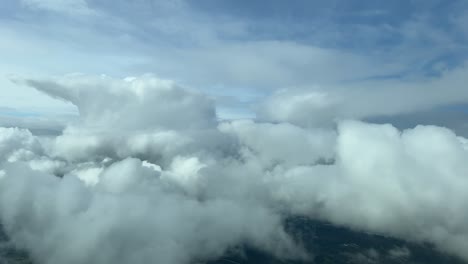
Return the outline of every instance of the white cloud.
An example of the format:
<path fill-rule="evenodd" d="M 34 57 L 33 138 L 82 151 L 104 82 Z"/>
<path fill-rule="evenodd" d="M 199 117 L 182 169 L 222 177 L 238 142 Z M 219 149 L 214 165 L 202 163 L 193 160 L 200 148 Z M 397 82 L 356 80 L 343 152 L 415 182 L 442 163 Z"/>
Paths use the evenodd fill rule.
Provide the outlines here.
<path fill-rule="evenodd" d="M 449 67 L 450 59 L 430 64 L 448 52 L 466 50 L 465 45 L 443 30 L 430 27 L 431 17 L 413 16 L 397 25 L 359 25 L 344 34 L 340 25 L 324 26 L 312 23 L 317 30 L 296 33 L 291 27 L 301 21 L 259 24 L 252 20 L 223 14 L 197 11 L 184 1 L 141 1 L 21 0 L 21 7 L 1 19 L 0 75 L 61 75 L 68 72 L 85 72 L 92 75 L 78 74 L 55 78 L 26 78 L 21 81 L 59 100 L 53 100 L 27 88 L 0 76 L 0 106 L 38 115 L 30 118 L 0 117 L 2 125 L 54 130 L 60 134 L 37 137 L 25 129 L 0 128 L 0 220 L 17 246 L 27 249 L 39 263 L 132 263 L 155 262 L 180 264 L 219 257 L 228 249 L 244 244 L 284 257 L 302 257 L 302 251 L 285 232 L 282 223 L 286 214 L 301 214 L 368 232 L 375 232 L 411 240 L 434 243 L 437 248 L 467 259 L 468 217 L 463 202 L 467 200 L 467 140 L 444 128 L 423 126 L 400 132 L 390 125 L 376 125 L 344 120 L 405 113 L 468 101 L 467 66 Z M 183 89 L 173 82 L 141 74 L 149 70 L 212 94 L 229 94 L 237 98 L 250 94 L 272 94 L 256 109 L 258 120 L 218 123 L 214 101 L 207 95 Z M 365 252 L 364 257 L 373 261 L 385 255 L 403 257 L 410 253 L 401 248 L 387 253 Z M 466 37 L 466 15 L 461 14 L 451 20 L 460 38 Z M 421 78 L 422 68 L 428 66 L 441 76 Z M 368 78 L 398 75 L 406 76 L 397 81 L 385 81 Z M 361 41 L 399 43 L 371 48 Z M 79 111 L 79 120 L 68 120 L 69 114 L 76 114 L 75 105 Z M 367 36 L 354 39 L 345 37 L 356 33 Z M 120 78 L 94 76 L 101 73 L 112 74 Z M 257 99 L 233 107 L 246 107 Z M 273 32 L 263 31 L 261 26 L 273 28 Z M 141 77 L 121 78 L 128 74 Z"/>
<path fill-rule="evenodd" d="M 120 80 L 104 76 L 98 77 L 78 75 L 71 75 L 66 77 L 53 80 L 23 80 L 24 83 L 55 98 L 61 99 L 76 105 L 80 113 L 81 122 L 86 126 L 94 128 L 111 127 L 115 129 L 146 129 L 155 128 L 178 129 L 200 129 L 214 126 L 216 119 L 214 105 L 207 97 L 199 93 L 185 91 L 178 87 L 171 81 L 163 80 L 150 76 L 144 76 L 137 78 Z"/>
<path fill-rule="evenodd" d="M 290 122 L 297 125 L 308 127 L 330 125 L 337 120 L 350 118 L 361 119 L 376 116 L 391 115 L 428 110 L 436 107 L 453 104 L 460 104 L 468 101 L 468 93 L 465 87 L 468 65 L 444 73 L 440 78 L 430 78 L 423 80 L 405 82 L 399 81 L 393 81 L 381 82 L 371 81 L 356 85 L 338 87 L 334 86 L 320 86 L 277 91 L 271 96 L 266 98 L 257 108 L 257 115 L 260 120 L 275 122 Z"/>
<path fill-rule="evenodd" d="M 369 32 L 369 39 L 391 32 L 403 38 L 402 42 L 387 50 L 355 52 L 351 49 L 320 44 L 326 34 L 344 38 L 338 28 L 320 28 L 312 31 L 314 39 L 277 39 L 273 37 L 258 37 L 252 28 L 255 21 L 219 14 L 213 17 L 183 1 L 139 1 L 130 3 L 126 1 L 92 1 L 76 0 L 54 1 L 24 0 L 24 6 L 36 9 L 56 10 L 60 12 L 88 12 L 83 10 L 98 12 L 100 16 L 86 17 L 79 21 L 50 14 L 39 20 L 27 10 L 15 10 L 18 19 L 5 19 L 0 25 L 4 49 L 0 50 L 2 61 L 0 73 L 59 75 L 70 72 L 103 73 L 119 76 L 130 74 L 138 75 L 150 71 L 210 93 L 229 92 L 238 95 L 248 90 L 266 94 L 283 88 L 302 87 L 310 97 L 310 88 L 320 84 L 324 91 L 318 91 L 333 102 L 337 100 L 359 101 L 361 96 L 370 108 L 381 105 L 383 101 L 406 101 L 406 97 L 424 97 L 430 99 L 433 95 L 405 93 L 409 86 L 425 86 L 426 82 L 408 83 L 406 79 L 402 83 L 369 82 L 363 81 L 370 77 L 381 77 L 422 71 L 421 68 L 449 52 L 464 48 L 441 29 L 430 28 L 427 24 L 429 18 L 419 16 L 403 21 L 400 26 L 363 25 L 357 33 Z M 31 105 L 25 105 L 24 101 L 16 100 L 18 92 L 8 91 L 0 100 L 1 105 L 22 109 L 47 104 L 56 112 L 69 111 L 63 104 L 41 98 L 36 100 L 32 94 L 21 93 Z M 401 86 L 401 91 L 389 92 L 381 98 L 372 94 L 375 89 L 386 85 L 390 91 L 393 86 Z M 332 86 L 358 91 L 350 94 L 338 92 L 338 99 Z M 428 49 L 415 48 L 414 43 L 428 38 Z M 464 15 L 457 15 L 453 21 L 459 28 L 462 23 Z M 351 111 L 352 116 L 364 114 L 353 112 L 364 110 L 360 107 Z M 393 109 L 409 107 L 403 103 L 394 105 Z M 17 90 L 18 86 L 2 84 L 10 90 Z M 443 82 L 440 87 L 452 86 L 451 82 Z M 443 60 L 439 65 L 451 64 L 449 60 Z M 288 32 L 287 24 L 280 30 Z M 253 116 L 250 111 L 242 116 Z M 438 92 L 435 96 L 445 97 Z M 328 115 L 324 112 L 315 116 Z M 393 111 L 386 109 L 385 113 Z"/>
<path fill-rule="evenodd" d="M 23 157 L 33 153 L 34 152 L 41 152 L 41 147 L 38 141 L 28 130 L 24 130 L 16 128 L 6 128 L 0 127 L 0 160 L 4 161 L 13 157 Z"/>
<path fill-rule="evenodd" d="M 280 200 L 285 199 L 288 205 L 303 213 L 358 229 L 391 235 L 411 240 L 432 242 L 440 249 L 467 259 L 466 249 L 468 238 L 468 227 L 464 220 L 467 216 L 463 201 L 468 198 L 464 190 L 468 185 L 466 158 L 468 154 L 459 139 L 448 129 L 429 126 L 422 126 L 401 132 L 390 125 L 381 125 L 367 124 L 353 121 L 340 124 L 338 134 L 336 164 L 329 166 L 312 166 L 285 170 L 280 177 L 278 196 Z"/>
<path fill-rule="evenodd" d="M 260 123 L 255 123 L 249 120 L 243 121 L 236 121 L 220 124 L 220 131 L 231 134 L 239 138 L 240 143 L 247 147 L 244 151 L 248 155 L 257 156 L 265 167 L 274 166 L 278 163 L 283 163 L 289 166 L 309 165 L 321 161 L 326 161 L 334 158 L 334 145 L 336 138 L 334 131 L 325 129 L 305 130 L 295 126 L 285 123 L 280 124 Z"/>
<path fill-rule="evenodd" d="M 3 128 L 0 139 L 0 169 L 5 172 L 0 182 L 0 216 L 7 232 L 19 246 L 28 250 L 39 263 L 114 263 L 149 262 L 155 259 L 177 264 L 217 258 L 233 247 L 245 244 L 284 258 L 305 257 L 300 245 L 296 245 L 283 229 L 284 215 L 304 215 L 361 230 L 393 236 L 413 241 L 433 243 L 438 249 L 467 259 L 468 224 L 465 207 L 468 165 L 467 139 L 458 137 L 449 129 L 432 126 L 420 126 L 402 132 L 390 125 L 378 125 L 352 121 L 338 121 L 338 128 L 300 126 L 287 123 L 259 123 L 248 121 L 217 122 L 213 103 L 206 95 L 182 89 L 173 83 L 146 76 L 121 79 L 75 75 L 62 78 L 43 80 L 24 80 L 30 85 L 48 94 L 74 103 L 80 111 L 80 120 L 66 127 L 62 135 L 43 138 L 34 136 L 26 130 Z M 289 108 L 300 107 L 306 113 L 329 108 L 327 95 L 315 94 L 304 98 L 293 96 Z M 453 101 L 461 86 L 451 86 L 447 96 L 429 104 Z M 460 72 L 449 76 L 450 82 L 459 85 L 463 79 Z M 428 94 L 435 95 L 438 84 L 437 80 L 428 87 Z M 388 111 L 384 105 L 375 112 Z M 303 113 L 283 108 L 295 114 Z M 325 123 L 333 121 L 321 117 Z M 415 88 L 414 94 L 422 92 Z"/>
<path fill-rule="evenodd" d="M 200 202 L 184 196 L 164 189 L 154 171 L 140 165 L 141 161 L 128 159 L 112 165 L 102 173 L 102 178 L 95 188 L 86 187 L 74 177 L 66 177 L 60 180 L 49 175 L 29 171 L 24 165 L 18 164 L 5 165 L 6 175 L 0 185 L 2 221 L 6 230 L 23 246 L 27 248 L 37 261 L 49 263 L 120 263 L 162 261 L 166 263 L 187 263 L 194 260 L 212 259 L 221 256 L 225 250 L 236 245 L 241 241 L 268 251 L 277 256 L 298 256 L 299 253 L 281 227 L 279 217 L 265 208 L 253 207 L 227 200 L 215 200 Z M 38 210 L 29 210 L 34 206 Z"/>

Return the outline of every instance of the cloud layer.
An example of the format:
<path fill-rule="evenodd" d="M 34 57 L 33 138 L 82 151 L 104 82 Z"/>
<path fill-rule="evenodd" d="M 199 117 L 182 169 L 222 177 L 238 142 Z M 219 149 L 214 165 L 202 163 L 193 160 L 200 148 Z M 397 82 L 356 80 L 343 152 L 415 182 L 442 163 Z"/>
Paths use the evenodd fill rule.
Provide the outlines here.
<path fill-rule="evenodd" d="M 284 231 L 284 219 L 290 216 L 301 215 L 364 231 L 387 235 L 418 242 L 432 243 L 439 249 L 467 260 L 468 212 L 464 204 L 468 182 L 468 140 L 458 136 L 449 129 L 435 126 L 421 126 L 401 131 L 389 124 L 380 125 L 345 119 L 364 117 L 368 115 L 343 116 L 341 111 L 329 111 L 327 116 L 314 109 L 348 109 L 346 105 L 319 93 L 308 96 L 275 96 L 264 103 L 279 114 L 286 113 L 284 118 L 265 118 L 257 120 L 217 121 L 213 101 L 206 95 L 181 88 L 172 82 L 149 76 L 121 79 L 99 76 L 72 75 L 53 79 L 26 79 L 19 81 L 49 95 L 72 103 L 78 107 L 80 118 L 66 127 L 59 136 L 37 136 L 24 129 L 2 128 L 0 132 L 0 219 L 7 233 L 18 246 L 27 250 L 38 263 L 142 263 L 157 260 L 162 263 L 179 264 L 215 259 L 227 252 L 248 245 L 284 259 L 310 259 L 298 242 Z"/>
<path fill-rule="evenodd" d="M 439 78 L 431 78 L 424 81 L 409 81 L 405 82 L 393 81 L 369 81 L 362 84 L 355 84 L 346 86 L 330 87 L 315 86 L 310 87 L 277 91 L 258 106 L 256 110 L 259 119 L 271 122 L 288 122 L 302 126 L 327 126 L 340 119 L 363 119 L 378 116 L 387 116 L 426 111 L 438 107 L 465 103 L 468 99 L 468 93 L 465 87 L 468 65 L 453 70 L 444 72 Z"/>

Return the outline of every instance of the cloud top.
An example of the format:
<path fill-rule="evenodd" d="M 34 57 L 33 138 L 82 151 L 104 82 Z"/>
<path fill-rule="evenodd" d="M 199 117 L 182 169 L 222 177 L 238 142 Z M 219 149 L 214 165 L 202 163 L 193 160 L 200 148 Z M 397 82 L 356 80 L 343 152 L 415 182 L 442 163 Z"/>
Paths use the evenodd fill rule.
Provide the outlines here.
<path fill-rule="evenodd" d="M 436 248 L 467 260 L 468 215 L 464 205 L 468 183 L 468 141 L 445 127 L 421 126 L 401 131 L 389 124 L 380 125 L 354 120 L 335 119 L 335 115 L 318 116 L 322 121 L 314 123 L 256 120 L 217 121 L 213 102 L 205 95 L 183 89 L 173 83 L 150 76 L 120 79 L 98 76 L 75 75 L 49 80 L 27 79 L 25 83 L 49 95 L 76 104 L 80 113 L 80 119 L 66 127 L 59 136 L 38 137 L 23 129 L 1 128 L 0 145 L 0 219 L 8 234 L 18 246 L 27 249 L 39 263 L 120 263 L 160 261 L 170 264 L 179 264 L 216 259 L 229 251 L 238 250 L 247 245 L 285 259 L 306 259 L 312 257 L 284 230 L 285 218 L 301 215 L 364 231 L 392 236 L 412 241 L 432 243 Z M 279 113 L 283 110 L 301 120 L 311 114 L 310 108 L 323 110 L 342 106 L 339 102 L 319 93 L 304 97 L 289 96 L 288 106 L 278 105 Z M 402 250 L 391 253 L 396 256 L 407 254 Z M 297 107 L 306 110 L 293 111 Z"/>

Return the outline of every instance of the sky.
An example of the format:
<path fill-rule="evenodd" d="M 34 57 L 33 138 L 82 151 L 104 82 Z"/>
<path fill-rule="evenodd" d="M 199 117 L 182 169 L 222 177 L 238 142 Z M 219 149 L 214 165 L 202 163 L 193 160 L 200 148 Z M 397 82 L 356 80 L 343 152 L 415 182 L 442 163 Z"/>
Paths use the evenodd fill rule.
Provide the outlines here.
<path fill-rule="evenodd" d="M 464 1 L 286 1 L 174 1 L 154 0 L 117 1 L 95 0 L 4 0 L 0 12 L 1 55 L 0 78 L 2 115 L 11 122 L 18 116 L 45 116 L 56 121 L 77 113 L 72 105 L 49 98 L 13 81 L 17 77 L 46 77 L 77 73 L 104 75 L 120 78 L 150 74 L 175 81 L 186 88 L 206 92 L 215 99 L 219 118 L 240 118 L 257 116 L 252 105 L 279 90 L 299 90 L 305 92 L 313 90 L 334 91 L 363 89 L 371 93 L 382 88 L 399 95 L 385 103 L 398 105 L 398 100 L 405 100 L 410 105 L 425 95 L 425 87 L 428 82 L 438 82 L 437 93 L 449 98 L 432 98 L 425 106 L 417 106 L 417 111 L 427 110 L 440 105 L 463 104 L 466 98 L 459 98 L 450 91 L 455 86 L 453 78 L 447 77 L 457 71 L 464 75 L 467 53 L 468 32 L 466 27 L 468 4 Z M 419 90 L 408 98 L 402 90 Z M 355 104 L 360 105 L 360 99 L 355 97 Z"/>
<path fill-rule="evenodd" d="M 436 250 L 468 261 L 468 212 L 466 208 L 468 181 L 468 51 L 468 1 L 289 1 L 77 0 L 3 0 L 0 13 L 0 223 L 14 246 L 24 250 L 37 263 L 59 264 L 112 263 L 150 263 L 185 264 L 215 260 L 232 250 L 240 252 L 245 245 L 283 260 L 312 261 L 315 252 L 307 252 L 286 230 L 285 223 L 289 217 L 305 217 L 364 232 L 432 245 Z"/>

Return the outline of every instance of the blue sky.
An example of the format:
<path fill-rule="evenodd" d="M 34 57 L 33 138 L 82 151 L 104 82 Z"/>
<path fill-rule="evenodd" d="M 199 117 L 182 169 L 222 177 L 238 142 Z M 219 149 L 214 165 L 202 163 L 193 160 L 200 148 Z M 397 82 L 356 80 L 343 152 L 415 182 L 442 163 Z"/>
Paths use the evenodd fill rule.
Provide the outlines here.
<path fill-rule="evenodd" d="M 427 82 L 437 82 L 435 89 L 449 99 L 440 101 L 431 97 L 423 107 L 428 108 L 454 103 L 465 104 L 464 97 L 455 100 L 460 87 L 449 90 L 455 83 L 464 83 L 451 75 L 463 76 L 468 52 L 468 1 L 369 1 L 282 1 L 278 0 L 266 1 L 203 0 L 195 1 L 134 0 L 4 0 L 0 12 L 0 88 L 2 92 L 0 106 L 23 112 L 31 112 L 43 115 L 67 115 L 76 111 L 72 105 L 52 99 L 12 81 L 17 76 L 49 77 L 78 72 L 95 75 L 104 74 L 116 77 L 136 76 L 149 73 L 164 78 L 174 80 L 185 87 L 206 92 L 217 100 L 219 112 L 224 118 L 252 116 L 251 104 L 277 91 L 287 89 L 306 91 L 319 87 L 323 91 L 344 91 L 359 88 L 371 93 L 378 89 L 395 89 L 395 95 L 409 89 L 419 90 L 416 96 L 422 96 Z"/>

